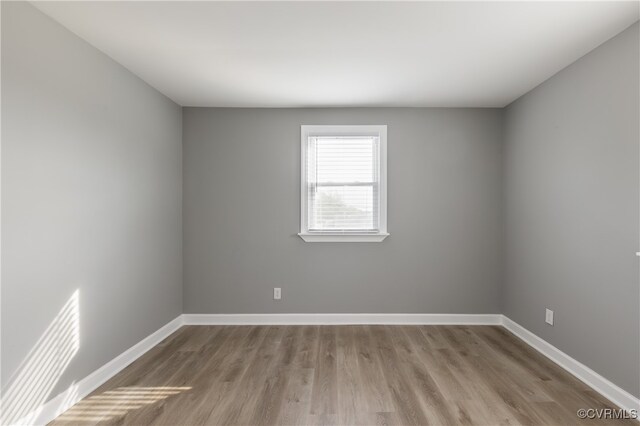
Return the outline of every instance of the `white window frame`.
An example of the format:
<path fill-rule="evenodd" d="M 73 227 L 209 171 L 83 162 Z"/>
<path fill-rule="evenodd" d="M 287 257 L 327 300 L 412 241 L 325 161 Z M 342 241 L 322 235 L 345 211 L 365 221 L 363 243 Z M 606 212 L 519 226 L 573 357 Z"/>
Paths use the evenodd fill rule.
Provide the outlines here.
<path fill-rule="evenodd" d="M 301 125 L 301 188 L 300 211 L 300 231 L 299 236 L 306 242 L 381 242 L 389 235 L 387 228 L 387 125 Z M 378 232 L 340 231 L 310 231 L 308 227 L 308 206 L 307 155 L 308 137 L 315 137 L 327 136 L 375 136 L 379 138 L 378 168 L 377 172 L 379 177 L 378 188 L 379 193 L 378 218 Z"/>

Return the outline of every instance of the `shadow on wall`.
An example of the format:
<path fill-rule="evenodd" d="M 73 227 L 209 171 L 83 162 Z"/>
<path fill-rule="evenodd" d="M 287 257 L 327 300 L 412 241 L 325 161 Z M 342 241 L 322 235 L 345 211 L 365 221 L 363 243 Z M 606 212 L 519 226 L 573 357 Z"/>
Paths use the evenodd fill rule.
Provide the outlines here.
<path fill-rule="evenodd" d="M 40 412 L 42 405 L 46 402 L 55 386 L 80 347 L 79 330 L 79 301 L 78 290 L 76 290 L 49 326 L 45 332 L 14 374 L 6 388 L 2 390 L 0 424 L 6 425 L 21 424 L 33 424 Z"/>

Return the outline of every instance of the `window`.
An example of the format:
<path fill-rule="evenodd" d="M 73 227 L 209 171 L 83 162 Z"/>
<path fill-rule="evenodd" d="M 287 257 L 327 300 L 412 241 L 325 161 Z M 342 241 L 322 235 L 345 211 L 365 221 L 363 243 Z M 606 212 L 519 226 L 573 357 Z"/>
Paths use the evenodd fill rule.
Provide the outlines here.
<path fill-rule="evenodd" d="M 386 126 L 377 125 L 373 126 L 301 126 L 301 226 L 300 237 L 309 242 L 380 242 L 388 236 L 386 222 Z"/>

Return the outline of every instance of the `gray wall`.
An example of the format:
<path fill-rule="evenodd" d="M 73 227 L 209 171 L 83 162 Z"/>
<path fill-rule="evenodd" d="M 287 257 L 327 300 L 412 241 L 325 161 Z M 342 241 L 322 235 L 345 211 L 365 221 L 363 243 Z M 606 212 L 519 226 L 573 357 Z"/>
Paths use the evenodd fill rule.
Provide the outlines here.
<path fill-rule="evenodd" d="M 639 32 L 636 24 L 571 65 L 508 107 L 504 116 L 506 235 L 506 273 L 503 292 L 503 310 L 507 316 L 635 395 L 640 396 L 640 330 L 638 258 L 634 254 L 639 248 L 639 86 Z M 555 311 L 555 324 L 552 328 L 544 323 L 545 306 Z"/>
<path fill-rule="evenodd" d="M 5 391 L 30 350 L 43 348 L 36 343 L 74 292 L 78 289 L 80 348 L 62 374 L 51 372 L 55 384 L 51 397 L 99 367 L 182 313 L 181 266 L 181 108 L 129 72 L 25 2 L 2 2 L 2 315 L 2 384 Z M 62 350 L 56 343 L 44 352 L 57 361 Z M 42 360 L 22 366 L 31 369 L 46 362 Z"/>
<path fill-rule="evenodd" d="M 496 109 L 239 109 L 187 108 L 183 109 L 184 182 L 184 304 L 186 313 L 252 313 L 275 312 L 302 313 L 396 313 L 497 313 L 500 274 L 501 184 L 501 111 Z M 391 236 L 381 243 L 306 243 L 299 238 L 300 124 L 388 124 L 388 228 Z M 273 287 L 282 287 L 283 300 L 272 300 Z"/>

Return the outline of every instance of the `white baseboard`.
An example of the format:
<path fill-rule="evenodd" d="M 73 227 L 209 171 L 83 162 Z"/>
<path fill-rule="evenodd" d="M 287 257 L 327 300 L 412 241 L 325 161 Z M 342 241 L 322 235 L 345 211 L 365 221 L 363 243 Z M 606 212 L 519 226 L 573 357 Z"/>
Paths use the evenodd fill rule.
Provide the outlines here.
<path fill-rule="evenodd" d="M 83 398 L 159 343 L 178 329 L 183 325 L 183 319 L 182 314 L 103 366 L 44 404 L 38 409 L 15 424 L 21 425 L 46 425 Z"/>
<path fill-rule="evenodd" d="M 636 410 L 635 412 L 640 414 L 640 400 L 591 369 L 568 355 L 507 317 L 503 315 L 503 326 L 526 343 L 566 370 L 591 387 L 596 391 L 615 404 L 629 412 Z"/>
<path fill-rule="evenodd" d="M 460 325 L 502 325 L 502 314 L 403 314 L 376 314 L 368 313 L 346 314 L 298 314 L 183 314 L 184 325 L 333 325 L 337 324 L 348 325 L 362 324 L 399 325 L 405 324 Z"/>

